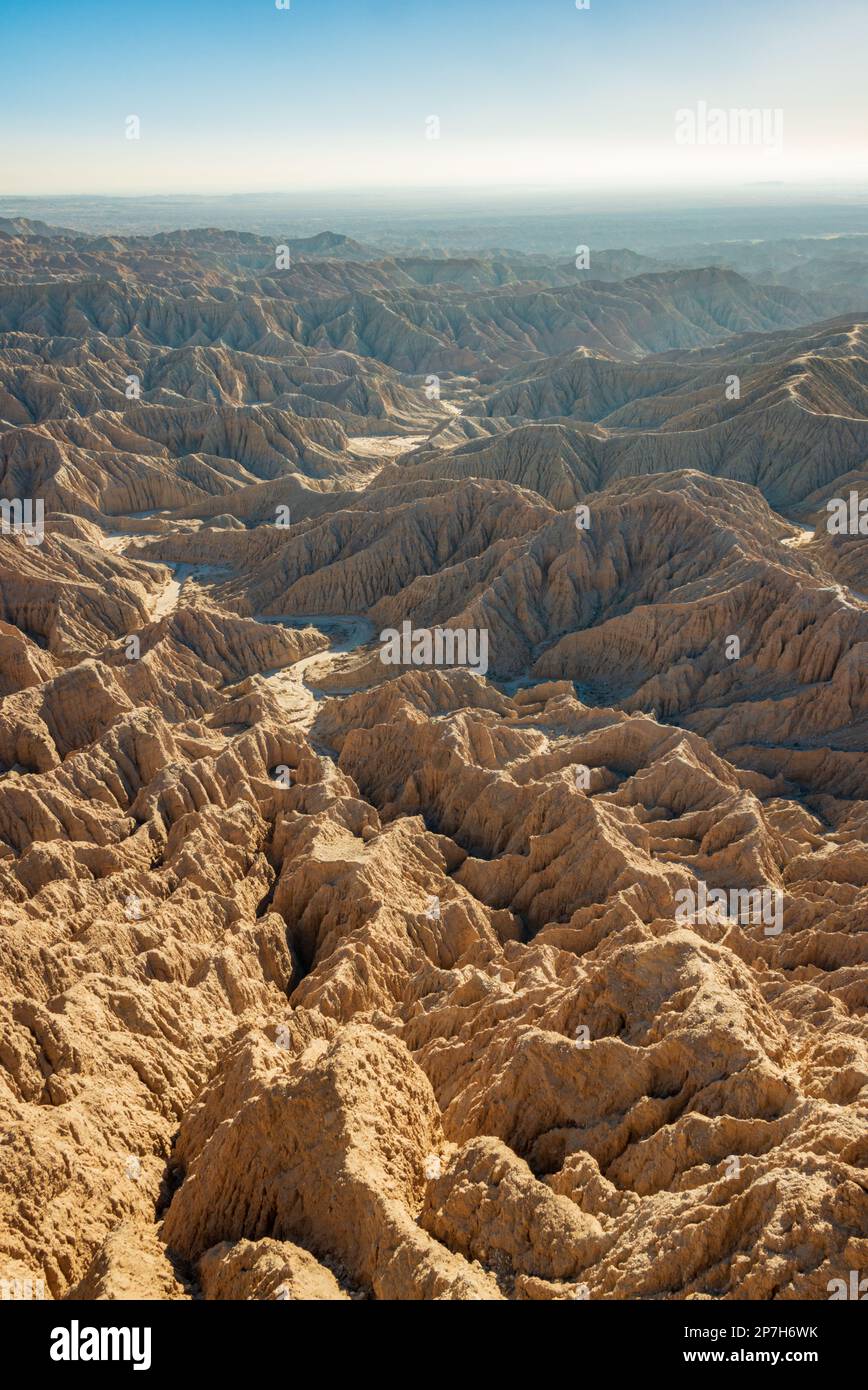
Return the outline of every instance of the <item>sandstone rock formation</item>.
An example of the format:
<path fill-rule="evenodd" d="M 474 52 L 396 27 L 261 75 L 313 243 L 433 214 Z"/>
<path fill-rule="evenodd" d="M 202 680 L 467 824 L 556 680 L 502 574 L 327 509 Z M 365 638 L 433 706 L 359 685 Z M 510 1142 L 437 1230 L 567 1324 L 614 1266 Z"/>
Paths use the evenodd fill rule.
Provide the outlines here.
<path fill-rule="evenodd" d="M 868 536 L 829 532 L 827 499 L 865 490 L 865 321 L 842 303 L 842 266 L 823 250 L 808 294 L 784 282 L 802 252 L 750 250 L 745 279 L 719 249 L 695 267 L 610 252 L 592 280 L 546 257 L 394 255 L 330 234 L 295 241 L 285 275 L 264 237 L 211 230 L 146 237 L 95 237 L 35 228 L 21 218 L 0 230 L 0 495 L 45 503 L 41 541 L 3 517 L 0 574 L 0 1277 L 42 1278 L 51 1299 L 310 1300 L 816 1299 L 868 1260 L 868 936 Z M 381 631 L 404 625 L 487 633 L 486 670 L 382 660 Z"/>

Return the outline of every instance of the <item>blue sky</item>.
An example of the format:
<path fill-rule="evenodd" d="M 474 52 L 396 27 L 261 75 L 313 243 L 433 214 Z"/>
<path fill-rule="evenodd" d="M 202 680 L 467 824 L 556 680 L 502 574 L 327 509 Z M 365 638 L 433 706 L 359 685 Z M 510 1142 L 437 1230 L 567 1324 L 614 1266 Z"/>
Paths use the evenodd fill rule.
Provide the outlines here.
<path fill-rule="evenodd" d="M 868 5 L 859 0 L 594 0 L 585 12 L 569 0 L 296 0 L 284 12 L 270 0 L 27 0 L 0 0 L 0 50 L 4 55 L 0 192 L 9 194 L 251 191 L 308 188 L 440 186 L 696 186 L 771 180 L 866 179 Z M 703 101 L 710 107 L 760 107 L 783 111 L 783 147 L 684 148 L 673 139 L 674 113 Z M 141 139 L 125 139 L 127 116 L 139 116 Z M 440 138 L 425 139 L 426 117 L 439 117 Z"/>

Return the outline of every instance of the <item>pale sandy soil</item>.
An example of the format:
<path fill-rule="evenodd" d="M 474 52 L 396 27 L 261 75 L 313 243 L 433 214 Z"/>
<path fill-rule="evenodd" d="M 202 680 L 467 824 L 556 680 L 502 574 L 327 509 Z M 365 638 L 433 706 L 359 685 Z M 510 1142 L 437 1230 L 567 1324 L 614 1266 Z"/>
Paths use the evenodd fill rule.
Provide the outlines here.
<path fill-rule="evenodd" d="M 293 628 L 311 625 L 327 635 L 334 634 L 329 650 L 313 653 L 280 670 L 265 673 L 265 679 L 293 723 L 300 723 L 307 727 L 312 723 L 316 710 L 318 681 L 326 680 L 332 657 L 350 652 L 372 638 L 373 626 L 367 619 L 354 615 L 314 615 L 297 617 L 259 618 L 259 621 L 284 624 Z M 315 669 L 313 689 L 305 682 L 305 672 Z"/>
<path fill-rule="evenodd" d="M 167 582 L 165 590 L 155 599 L 151 612 L 152 621 L 157 621 L 174 611 L 178 603 L 182 586 L 181 582 L 173 578 Z"/>
<path fill-rule="evenodd" d="M 814 538 L 814 533 L 813 528 L 807 527 L 801 529 L 801 533 L 796 536 L 783 539 L 782 544 L 790 548 L 801 548 L 811 543 Z"/>
<path fill-rule="evenodd" d="M 392 459 L 415 447 L 428 437 L 424 434 L 403 436 L 377 436 L 373 435 L 347 436 L 347 449 L 356 456 L 377 459 Z"/>

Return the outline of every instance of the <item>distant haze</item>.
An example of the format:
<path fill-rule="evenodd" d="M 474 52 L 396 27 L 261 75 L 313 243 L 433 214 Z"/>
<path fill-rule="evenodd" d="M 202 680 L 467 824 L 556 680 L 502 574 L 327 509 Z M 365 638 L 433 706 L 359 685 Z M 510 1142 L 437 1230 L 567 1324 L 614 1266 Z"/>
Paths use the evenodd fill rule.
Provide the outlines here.
<path fill-rule="evenodd" d="M 587 194 L 555 194 L 550 190 L 515 192 L 487 191 L 475 196 L 450 191 L 435 196 L 420 190 L 349 193 L 111 197 L 0 197 L 0 218 L 28 217 L 76 231 L 132 235 L 209 226 L 280 238 L 311 235 L 329 228 L 391 253 L 411 249 L 473 255 L 483 250 L 506 249 L 573 259 L 576 243 L 588 243 L 598 249 L 624 247 L 648 254 L 660 254 L 676 248 L 761 239 L 868 235 L 868 196 L 850 193 L 744 187 L 724 202 L 723 197 L 687 200 L 684 196 L 601 200 Z"/>

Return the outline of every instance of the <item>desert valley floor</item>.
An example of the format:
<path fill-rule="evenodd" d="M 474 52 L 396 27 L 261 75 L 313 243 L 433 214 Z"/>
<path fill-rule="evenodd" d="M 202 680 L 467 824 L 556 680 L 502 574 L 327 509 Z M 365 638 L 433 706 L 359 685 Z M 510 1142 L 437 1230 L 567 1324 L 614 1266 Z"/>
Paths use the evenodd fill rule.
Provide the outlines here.
<path fill-rule="evenodd" d="M 569 256 L 389 254 L 331 231 L 288 243 L 217 229 L 109 237 L 0 218 L 0 747 L 0 1278 L 42 1281 L 51 1299 L 828 1299 L 830 1282 L 868 1267 L 868 514 L 868 237 L 766 243 L 653 258 L 624 250 L 594 252 L 585 272 Z M 488 669 L 382 661 L 383 631 L 485 632 Z M 713 892 L 775 896 L 778 926 L 705 903 Z M 829 530 L 836 498 L 846 505 L 849 527 Z"/>

